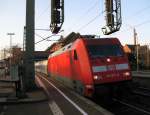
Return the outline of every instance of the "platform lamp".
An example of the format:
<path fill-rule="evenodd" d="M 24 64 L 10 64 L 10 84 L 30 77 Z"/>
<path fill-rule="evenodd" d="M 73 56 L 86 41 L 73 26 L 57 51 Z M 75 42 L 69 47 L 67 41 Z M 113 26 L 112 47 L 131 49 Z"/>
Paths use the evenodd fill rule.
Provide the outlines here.
<path fill-rule="evenodd" d="M 12 50 L 12 36 L 16 34 L 14 33 L 8 33 L 6 34 L 10 36 L 10 61 L 9 59 L 10 68 L 11 70 L 11 62 Z"/>

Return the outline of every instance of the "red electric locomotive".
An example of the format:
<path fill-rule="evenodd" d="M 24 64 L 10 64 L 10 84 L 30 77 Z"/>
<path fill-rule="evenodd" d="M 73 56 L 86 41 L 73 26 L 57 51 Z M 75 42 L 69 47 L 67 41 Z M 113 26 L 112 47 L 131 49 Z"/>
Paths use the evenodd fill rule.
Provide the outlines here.
<path fill-rule="evenodd" d="M 82 37 L 77 39 L 73 42 L 63 47 L 57 51 L 51 54 L 48 59 L 48 74 L 66 85 L 74 89 L 81 94 L 89 97 L 93 95 L 95 91 L 100 89 L 98 88 L 99 86 L 115 83 L 119 83 L 125 81 L 130 81 L 131 79 L 131 73 L 130 68 L 127 57 L 124 52 L 121 44 L 117 38 L 106 38 L 94 39 L 84 38 Z"/>

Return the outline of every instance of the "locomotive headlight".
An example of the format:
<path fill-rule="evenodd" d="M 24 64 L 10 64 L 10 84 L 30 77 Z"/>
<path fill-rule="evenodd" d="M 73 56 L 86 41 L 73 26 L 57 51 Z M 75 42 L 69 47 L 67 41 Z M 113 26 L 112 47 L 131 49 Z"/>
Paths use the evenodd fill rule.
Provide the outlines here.
<path fill-rule="evenodd" d="M 111 61 L 110 58 L 107 58 L 107 62 L 110 62 Z"/>
<path fill-rule="evenodd" d="M 102 76 L 95 75 L 93 76 L 95 81 L 96 80 L 102 79 Z"/>
<path fill-rule="evenodd" d="M 93 85 L 86 85 L 86 88 L 91 89 L 93 88 Z"/>
<path fill-rule="evenodd" d="M 97 80 L 98 78 L 98 76 L 96 75 L 94 75 L 94 80 Z"/>
<path fill-rule="evenodd" d="M 126 76 L 130 76 L 130 72 L 124 72 L 123 75 Z"/>

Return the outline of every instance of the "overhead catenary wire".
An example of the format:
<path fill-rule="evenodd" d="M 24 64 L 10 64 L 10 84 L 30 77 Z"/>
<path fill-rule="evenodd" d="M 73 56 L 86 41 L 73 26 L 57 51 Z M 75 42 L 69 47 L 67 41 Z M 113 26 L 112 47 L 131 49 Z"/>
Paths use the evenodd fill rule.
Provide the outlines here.
<path fill-rule="evenodd" d="M 143 22 L 138 24 L 134 25 L 134 27 L 137 27 L 150 23 L 150 20 L 147 20 Z"/>
<path fill-rule="evenodd" d="M 40 14 L 36 19 L 37 23 L 42 16 L 43 15 L 45 14 L 48 9 L 50 9 L 50 3 Z"/>
<path fill-rule="evenodd" d="M 72 26 L 68 27 L 72 29 L 71 30 L 73 29 L 70 27 L 74 26 L 73 27 L 77 25 L 78 23 L 76 22 L 78 22 L 84 18 L 85 16 L 86 15 L 90 13 L 90 11 L 91 11 L 95 8 L 97 7 L 94 7 L 98 4 L 99 0 L 97 0 L 94 4 L 83 13 L 77 20 L 73 22 Z"/>
<path fill-rule="evenodd" d="M 132 18 L 133 20 L 133 16 L 134 17 L 141 14 L 142 13 L 146 11 L 148 10 L 146 9 L 150 9 L 150 5 L 148 6 L 143 8 L 139 10 L 127 18 L 128 19 L 130 20 Z"/>
<path fill-rule="evenodd" d="M 150 5 L 140 10 L 135 13 L 136 14 L 143 13 L 141 12 L 148 10 L 146 9 L 150 9 Z"/>
<path fill-rule="evenodd" d="M 46 39 L 40 35 L 36 33 L 35 34 L 35 35 L 43 39 Z"/>
<path fill-rule="evenodd" d="M 132 17 L 134 17 L 141 14 L 142 13 L 148 9 L 150 9 L 150 5 L 147 6 L 139 10 L 138 11 L 127 18 L 126 19 L 130 20 L 134 18 Z M 142 23 L 134 25 L 134 28 L 136 25 L 137 27 L 141 25 L 141 24 L 144 25 Z M 133 28 L 133 26 L 129 25 L 131 24 L 125 24 L 131 28 Z M 144 23 L 145 23 L 145 22 L 144 21 Z M 125 30 L 126 30 L 126 29 L 125 28 Z"/>
<path fill-rule="evenodd" d="M 128 29 L 124 29 L 120 31 L 123 32 L 134 28 L 135 27 L 139 27 L 145 24 L 150 23 L 150 20 L 147 20 L 141 23 L 137 24 L 131 26 L 130 24 L 126 23 L 124 24 L 129 27 Z M 138 11 L 127 18 L 125 20 L 127 19 L 130 20 L 134 18 L 131 18 L 141 14 L 142 13 L 148 9 L 150 9 L 150 5 L 147 6 L 139 10 Z"/>
<path fill-rule="evenodd" d="M 45 31 L 50 31 L 50 29 L 38 29 L 40 28 L 34 30 Z"/>
<path fill-rule="evenodd" d="M 50 3 L 39 15 L 36 19 L 37 23 L 39 20 L 46 12 L 50 7 Z M 51 37 L 55 35 L 49 36 L 45 38 L 40 35 L 36 33 L 35 34 L 35 35 L 43 39 L 41 40 L 40 40 L 34 44 L 37 44 L 41 42 L 46 40 Z M 43 31 L 50 31 L 50 29 L 38 29 L 40 28 L 34 30 Z M 54 41 L 54 40 L 53 39 L 53 41 Z"/>
<path fill-rule="evenodd" d="M 101 13 L 97 15 L 87 23 L 79 28 L 77 31 L 79 31 L 83 29 L 93 22 L 105 12 L 103 10 Z"/>
<path fill-rule="evenodd" d="M 86 17 L 84 16 L 86 15 L 95 8 L 96 5 L 98 4 L 99 0 L 98 0 L 92 5 L 94 6 L 92 6 L 88 9 L 87 10 L 83 15 L 82 14 L 78 20 L 78 22 L 81 18 L 82 20 L 82 17 Z M 47 11 L 50 6 L 48 4 L 48 8 L 47 6 L 40 15 L 39 15 L 37 20 Z M 35 30 L 40 30 L 49 31 L 49 29 L 45 30 L 47 29 L 37 29 Z M 96 19 L 93 19 L 89 22 L 88 25 L 93 22 L 91 21 L 93 20 L 94 21 Z M 94 0 L 91 0 L 91 4 L 93 1 Z M 96 16 L 95 18 L 99 17 L 100 16 Z M 72 29 L 71 28 L 71 30 L 72 30 Z"/>
<path fill-rule="evenodd" d="M 80 19 L 79 17 L 80 20 L 83 16 L 88 15 L 86 14 L 90 12 L 91 11 L 93 10 L 91 9 L 94 9 L 96 5 L 97 5 L 99 0 L 97 0 L 94 4 L 93 6 L 88 9 L 87 10 L 81 17 L 80 15 Z M 41 40 L 40 40 L 34 44 L 37 44 L 43 41 L 47 40 L 51 37 L 56 36 L 55 34 L 47 37 L 45 38 L 40 35 L 36 33 L 35 34 L 35 35 L 43 39 Z M 37 20 L 48 10 L 49 6 L 47 8 L 43 10 L 43 12 L 39 15 Z M 87 24 L 83 26 L 85 26 L 89 25 L 91 23 L 97 18 L 100 16 L 98 15 Z M 34 29 L 36 30 L 40 30 L 49 31 L 49 29 Z M 57 40 L 48 40 L 51 41 L 59 41 Z M 92 0 L 91 1 L 92 3 Z"/>
<path fill-rule="evenodd" d="M 131 26 L 129 25 L 130 28 L 121 30 L 121 32 L 127 31 L 133 29 L 135 26 L 137 28 L 146 24 L 150 23 L 150 20 L 146 20 L 146 21 L 140 23 L 133 26 Z"/>
<path fill-rule="evenodd" d="M 35 34 L 35 35 L 43 39 L 41 40 L 40 40 L 34 44 L 37 44 L 46 40 L 49 41 L 59 41 L 57 40 L 47 40 L 50 38 L 54 36 L 60 36 L 62 35 L 58 35 L 58 33 L 56 34 L 54 34 L 45 38 L 40 35 L 36 33 Z M 59 32 L 60 33 L 65 30 L 62 30 Z"/>
<path fill-rule="evenodd" d="M 90 24 L 96 20 L 100 15 L 97 15 L 87 23 L 78 29 L 78 31 L 79 31 L 85 28 Z M 82 17 L 78 19 L 82 19 L 83 16 L 85 16 L 85 14 L 89 13 L 95 6 L 98 2 L 100 0 L 97 0 L 94 4 L 93 6 L 88 9 L 87 10 L 82 16 L 79 17 Z M 135 16 L 140 13 L 141 13 L 146 10 L 150 8 L 150 6 L 149 6 L 147 7 L 146 7 L 136 12 Z M 149 21 L 148 22 L 146 21 L 144 22 L 136 25 L 134 26 L 138 27 L 144 24 L 144 23 L 148 23 Z M 43 13 L 49 8 L 47 7 L 41 14 L 39 17 L 43 15 Z M 104 12 L 103 10 L 102 14 Z M 134 16 L 133 14 L 132 16 Z M 39 28 L 38 30 L 40 30 Z M 42 30 L 42 29 L 41 28 L 41 30 Z M 52 34 L 52 36 L 53 36 L 53 35 Z M 48 39 L 48 38 L 47 37 L 47 39 Z"/>
<path fill-rule="evenodd" d="M 79 31 L 83 29 L 84 29 L 84 27 L 88 26 L 90 24 L 98 18 L 99 16 L 98 15 L 95 17 L 86 24 L 79 28 L 77 31 Z M 140 14 L 150 8 L 150 6 L 146 6 L 148 7 L 143 7 L 145 8 L 141 9 L 135 13 L 134 12 L 135 15 L 130 16 L 133 17 Z M 138 24 L 134 26 L 139 26 L 144 24 L 142 23 L 143 24 Z M 147 23 L 147 21 L 145 22 L 143 23 L 146 23 Z M 97 3 L 96 1 L 95 5 Z M 102 14 L 104 12 L 103 10 Z M 91 8 L 92 8 L 92 7 L 91 6 Z M 88 11 L 88 10 L 87 9 L 87 11 Z M 149 22 L 150 21 L 148 21 L 148 22 Z"/>
<path fill-rule="evenodd" d="M 37 44 L 50 38 L 57 35 L 54 34 L 45 38 L 42 37 L 38 35 L 38 37 L 42 38 L 42 40 L 40 40 L 34 44 Z M 50 41 L 59 41 L 57 40 L 47 40 Z M 36 35 L 37 35 L 37 34 L 36 33 Z"/>

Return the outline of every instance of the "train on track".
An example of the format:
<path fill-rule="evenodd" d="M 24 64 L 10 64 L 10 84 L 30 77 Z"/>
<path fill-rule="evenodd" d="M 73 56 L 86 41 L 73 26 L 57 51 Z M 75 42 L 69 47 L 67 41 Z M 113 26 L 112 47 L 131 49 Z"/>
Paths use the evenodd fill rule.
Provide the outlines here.
<path fill-rule="evenodd" d="M 102 89 L 101 88 L 101 87 L 109 85 L 114 85 L 130 81 L 132 80 L 130 66 L 126 55 L 123 50 L 123 48 L 120 42 L 117 38 L 101 38 L 97 39 L 93 38 L 79 37 L 79 38 L 61 48 L 53 53 L 49 55 L 48 60 L 42 61 L 36 63 L 36 70 L 39 72 L 45 73 L 49 75 L 49 76 L 58 80 L 65 85 L 73 89 L 82 95 L 89 97 L 93 96 L 94 93 Z"/>

